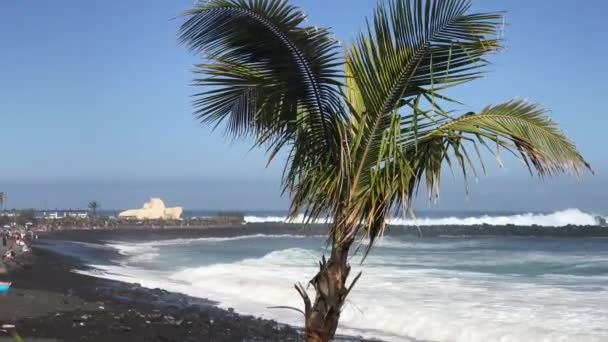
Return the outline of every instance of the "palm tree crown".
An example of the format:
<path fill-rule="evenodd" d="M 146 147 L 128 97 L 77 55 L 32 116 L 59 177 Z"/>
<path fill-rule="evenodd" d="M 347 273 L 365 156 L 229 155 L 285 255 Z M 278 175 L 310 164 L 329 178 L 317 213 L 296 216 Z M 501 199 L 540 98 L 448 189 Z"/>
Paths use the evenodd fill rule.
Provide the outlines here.
<path fill-rule="evenodd" d="M 194 96 L 195 116 L 204 123 L 223 124 L 228 135 L 235 137 L 253 137 L 256 146 L 266 147 L 271 161 L 281 151 L 287 155 L 282 184 L 291 198 L 291 215 L 303 212 L 308 220 L 328 217 L 332 223 L 329 240 L 332 249 L 330 258 L 321 260 L 319 272 L 310 282 L 316 290 L 314 306 L 302 285 L 295 286 L 305 303 L 306 335 L 307 341 L 326 341 L 333 338 L 343 304 L 352 286 L 345 285 L 350 269 L 347 260 L 349 249 L 357 237 L 369 239 L 366 254 L 386 229 L 386 217 L 397 210 L 407 215 L 420 185 L 424 184 L 430 196 L 438 196 L 443 167 L 459 169 L 465 179 L 479 168 L 483 169 L 482 148 L 496 155 L 503 149 L 522 159 L 530 171 L 542 177 L 567 172 L 579 175 L 590 166 L 539 105 L 521 99 L 488 106 L 478 112 L 457 113 L 445 107 L 459 102 L 447 96 L 446 90 L 482 77 L 488 64 L 486 56 L 500 49 L 501 40 L 496 38 L 503 23 L 502 13 L 470 13 L 470 0 L 389 0 L 378 5 L 365 30 L 343 51 L 327 29 L 305 26 L 304 12 L 282 0 L 209 0 L 200 2 L 188 11 L 180 32 L 180 40 L 193 51 L 202 54 L 206 63 L 196 65 L 194 85 L 204 87 Z"/>
<path fill-rule="evenodd" d="M 88 203 L 88 207 L 91 211 L 93 216 L 95 216 L 97 215 L 97 211 L 100 205 L 99 204 L 97 201 L 92 201 Z"/>
<path fill-rule="evenodd" d="M 201 2 L 185 14 L 189 17 L 181 28 L 181 40 L 194 51 L 203 53 L 209 62 L 197 66 L 196 73 L 204 76 L 194 80 L 195 85 L 207 86 L 204 91 L 195 95 L 196 116 L 204 122 L 215 123 L 225 122 L 226 132 L 236 137 L 253 136 L 257 145 L 266 146 L 272 159 L 280 149 L 286 149 L 289 156 L 283 179 L 284 188 L 292 197 L 291 213 L 304 211 L 310 220 L 329 215 L 339 229 L 331 236 L 337 240 L 348 239 L 360 232 L 373 240 L 384 232 L 386 216 L 396 208 L 408 209 L 419 185 L 424 182 L 431 196 L 438 196 L 442 166 L 459 167 L 465 177 L 479 165 L 484 168 L 479 147 L 492 147 L 493 154 L 503 149 L 514 153 L 541 176 L 570 171 L 579 174 L 588 166 L 575 147 L 556 127 L 540 106 L 520 100 L 489 106 L 477 113 L 468 113 L 459 116 L 444 110 L 444 103 L 456 102 L 444 95 L 446 89 L 479 78 L 488 62 L 483 57 L 500 48 L 500 40 L 494 38 L 503 22 L 501 13 L 468 13 L 470 1 L 394 0 L 378 6 L 368 27 L 343 54 L 328 30 L 303 26 L 305 15 L 298 9 L 281 0 L 213 0 Z"/>

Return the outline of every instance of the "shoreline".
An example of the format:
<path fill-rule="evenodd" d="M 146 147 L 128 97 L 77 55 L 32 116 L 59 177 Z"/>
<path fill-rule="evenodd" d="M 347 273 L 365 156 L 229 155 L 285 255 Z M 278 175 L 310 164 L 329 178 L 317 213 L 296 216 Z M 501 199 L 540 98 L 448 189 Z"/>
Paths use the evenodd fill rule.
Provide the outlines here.
<path fill-rule="evenodd" d="M 0 322 L 14 324 L 18 333 L 27 341 L 32 338 L 42 338 L 67 341 L 85 340 L 90 341 L 252 341 L 299 341 L 299 333 L 296 329 L 273 321 L 238 315 L 234 311 L 220 309 L 210 301 L 172 293 L 159 289 L 147 289 L 137 285 L 82 275 L 71 271 L 75 269 L 86 269 L 84 265 L 74 258 L 35 247 L 33 255 L 26 260 L 21 268 L 13 271 L 7 276 L 14 283 L 8 295 L 0 298 Z"/>
<path fill-rule="evenodd" d="M 295 328 L 272 321 L 249 316 L 238 315 L 232 310 L 221 310 L 211 301 L 168 292 L 160 289 L 147 289 L 137 285 L 83 275 L 71 271 L 86 268 L 78 259 L 35 247 L 33 255 L 21 260 L 22 266 L 2 278 L 12 281 L 13 285 L 8 295 L 0 297 L 0 324 L 14 324 L 19 335 L 27 341 L 40 338 L 61 341 L 78 341 L 83 340 L 96 342 L 117 341 L 262 341 L 298 341 L 300 333 Z M 10 335 L 0 333 L 0 341 Z"/>
<path fill-rule="evenodd" d="M 328 226 L 318 225 L 304 227 L 292 224 L 253 224 L 245 225 L 183 229 L 152 229 L 66 230 L 41 233 L 40 240 L 32 247 L 32 255 L 21 255 L 17 260 L 21 265 L 11 269 L 8 275 L 0 275 L 0 281 L 8 280 L 14 283 L 8 296 L 0 296 L 0 324 L 14 324 L 22 337 L 27 341 L 145 341 L 302 341 L 300 328 L 253 316 L 242 315 L 229 308 L 225 309 L 219 308 L 213 298 L 203 299 L 157 289 L 146 288 L 134 283 L 105 279 L 78 273 L 73 270 L 91 271 L 95 269 L 86 265 L 96 264 L 74 251 L 64 250 L 61 254 L 47 248 L 61 246 L 61 241 L 104 244 L 117 239 L 128 242 L 142 242 L 172 239 L 183 239 L 268 234 L 280 235 L 284 234 L 318 236 L 323 234 Z M 111 249 L 98 249 L 94 258 L 112 263 L 120 253 Z M 376 339 L 363 339 L 359 337 L 340 336 L 335 341 L 379 341 Z M 9 341 L 14 342 L 7 334 L 0 332 L 0 342 Z M 518 236 L 501 236 L 517 240 Z M 462 236 L 452 236 L 457 239 L 467 239 Z M 476 238 L 489 238 L 492 236 L 479 236 Z"/>
<path fill-rule="evenodd" d="M 21 266 L 11 269 L 8 274 L 0 275 L 0 281 L 9 280 L 13 285 L 8 295 L 0 297 L 0 324 L 13 324 L 21 337 L 26 341 L 89 341 L 93 342 L 162 341 L 231 341 L 265 341 L 269 342 L 290 341 L 302 341 L 301 329 L 266 319 L 238 314 L 231 308 L 226 310 L 218 307 L 212 299 L 202 299 L 158 289 L 149 289 L 136 284 L 94 277 L 74 272 L 74 270 L 94 270 L 79 258 L 58 253 L 35 244 L 30 255 L 21 255 L 18 260 Z M 87 242 L 102 242 L 104 237 L 121 233 L 116 231 L 80 231 L 73 230 L 42 234 L 39 240 L 63 240 Z M 167 230 L 158 237 L 180 238 L 186 236 Z M 338 337 L 336 341 L 378 341 L 349 337 Z M 13 341 L 7 333 L 0 332 L 0 341 Z M 187 233 L 190 238 L 192 233 L 201 233 L 201 228 Z M 212 232 L 216 235 L 230 232 L 221 230 Z M 132 232 L 132 239 L 137 237 L 137 232 Z M 233 228 L 227 228 L 234 234 Z"/>

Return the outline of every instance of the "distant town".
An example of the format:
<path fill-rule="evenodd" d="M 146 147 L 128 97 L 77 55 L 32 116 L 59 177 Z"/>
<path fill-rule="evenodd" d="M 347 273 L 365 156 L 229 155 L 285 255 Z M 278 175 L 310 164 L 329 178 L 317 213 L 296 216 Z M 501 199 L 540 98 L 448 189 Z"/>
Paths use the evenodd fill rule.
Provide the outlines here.
<path fill-rule="evenodd" d="M 220 225 L 239 225 L 244 223 L 244 214 L 236 212 L 218 212 L 212 215 L 197 217 L 192 216 L 178 219 L 168 218 L 153 218 L 121 217 L 117 216 L 118 211 L 107 211 L 99 213 L 94 213 L 88 210 L 76 209 L 37 210 L 31 209 L 18 209 L 0 211 L 0 229 L 28 229 L 39 231 L 47 231 L 73 229 L 109 229 L 121 227 L 172 228 L 205 227 Z"/>
<path fill-rule="evenodd" d="M 39 211 L 33 210 L 35 219 L 47 219 L 51 220 L 56 219 L 72 218 L 85 219 L 89 218 L 89 211 L 85 210 L 74 210 L 70 209 L 64 210 L 55 210 L 43 211 Z M 0 216 L 11 218 L 15 218 L 32 209 L 20 210 L 13 209 L 11 210 L 7 210 L 0 212 Z"/>
<path fill-rule="evenodd" d="M 244 213 L 234 212 L 221 212 L 199 217 L 192 216 L 182 219 L 183 208 L 179 207 L 168 208 L 160 198 L 151 198 L 140 208 L 121 211 L 100 211 L 101 204 L 96 201 L 88 202 L 88 210 L 78 209 L 60 209 L 48 210 L 22 209 L 0 210 L 0 229 L 10 229 L 19 228 L 34 229 L 38 231 L 72 229 L 98 229 L 119 227 L 142 226 L 153 228 L 159 227 L 168 228 L 191 227 L 230 224 L 244 224 Z M 6 193 L 0 191 L 0 207 L 6 202 Z"/>

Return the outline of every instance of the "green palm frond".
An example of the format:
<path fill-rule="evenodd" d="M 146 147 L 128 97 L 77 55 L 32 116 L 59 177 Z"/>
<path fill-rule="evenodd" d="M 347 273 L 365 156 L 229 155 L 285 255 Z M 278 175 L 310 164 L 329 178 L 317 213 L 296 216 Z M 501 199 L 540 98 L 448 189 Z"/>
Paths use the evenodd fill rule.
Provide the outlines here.
<path fill-rule="evenodd" d="M 480 77 L 487 62 L 482 57 L 489 52 L 495 51 L 499 46 L 499 41 L 492 38 L 502 24 L 502 17 L 499 13 L 479 14 L 466 14 L 471 5 L 469 0 L 455 0 L 451 1 L 435 0 L 420 1 L 397 0 L 389 2 L 387 6 L 380 4 L 375 12 L 373 23 L 368 24 L 368 32 L 360 36 L 356 45 L 350 52 L 354 73 L 370 111 L 383 114 L 396 109 L 400 99 L 420 94 L 420 88 L 462 83 Z"/>
<path fill-rule="evenodd" d="M 401 208 L 402 215 L 406 215 L 421 184 L 426 186 L 429 197 L 438 196 L 443 168 L 460 169 L 466 186 L 470 173 L 477 175 L 477 168 L 481 167 L 485 170 L 481 149 L 485 147 L 498 157 L 501 149 L 508 151 L 521 158 L 531 172 L 535 172 L 541 177 L 570 172 L 578 176 L 591 168 L 572 143 L 546 115 L 546 111 L 538 105 L 518 100 L 487 107 L 478 113 L 468 113 L 456 118 L 451 118 L 448 113 L 424 112 L 412 105 L 413 113 L 401 117 L 400 129 L 387 129 L 384 133 L 386 137 L 397 138 L 396 146 L 400 146 L 400 153 L 381 154 L 385 159 L 375 163 L 366 182 L 360 183 L 352 207 L 349 211 L 360 224 L 353 228 L 351 234 L 362 233 L 362 237 L 369 240 L 365 249 L 365 257 L 376 240 L 383 234 L 386 227 L 385 218 L 397 208 Z"/>
<path fill-rule="evenodd" d="M 340 76 L 337 44 L 327 30 L 300 26 L 306 17 L 301 11 L 282 0 L 212 0 L 201 2 L 185 13 L 188 18 L 181 28 L 180 40 L 195 52 L 202 52 L 212 63 L 199 65 L 199 72 L 210 76 L 196 80 L 194 84 L 212 87 L 196 95 L 197 117 L 205 122 L 218 122 L 228 117 L 227 131 L 236 136 L 246 133 L 252 133 L 264 142 L 269 141 L 282 145 L 290 142 L 296 133 L 306 134 L 306 138 L 318 146 L 329 148 L 333 143 L 333 133 L 336 117 L 341 111 L 341 102 L 338 89 Z"/>
<path fill-rule="evenodd" d="M 577 150 L 574 144 L 558 129 L 556 123 L 546 116 L 546 111 L 536 104 L 520 100 L 513 100 L 505 103 L 486 107 L 479 113 L 468 113 L 454 119 L 444 119 L 437 125 L 419 132 L 417 136 L 403 130 L 401 143 L 417 171 L 418 183 L 423 176 L 430 195 L 438 192 L 440 180 L 441 168 L 444 163 L 449 165 L 458 164 L 466 181 L 469 171 L 475 173 L 476 165 L 484 167 L 479 147 L 487 147 L 490 152 L 498 155 L 502 149 L 521 157 L 530 171 L 535 172 L 541 177 L 570 172 L 579 177 L 584 170 L 592 169 Z"/>
<path fill-rule="evenodd" d="M 360 91 L 366 110 L 365 115 L 357 126 L 358 130 L 355 149 L 358 154 L 355 158 L 359 164 L 355 182 L 366 175 L 377 159 L 380 147 L 383 143 L 384 132 L 393 121 L 398 108 L 407 104 L 420 94 L 441 97 L 435 90 L 475 79 L 482 74 L 483 68 L 487 63 L 482 56 L 499 48 L 498 41 L 489 37 L 495 34 L 503 18 L 498 14 L 466 14 L 471 2 L 467 0 L 441 1 L 428 0 L 424 1 L 394 0 L 387 5 L 378 5 L 372 24 L 368 24 L 368 32 L 360 37 L 357 44 L 350 51 L 348 57 L 354 79 Z"/>
<path fill-rule="evenodd" d="M 475 79 L 483 73 L 483 67 L 488 63 L 481 57 L 499 47 L 498 41 L 492 37 L 503 21 L 500 14 L 466 14 L 471 2 L 465 0 L 445 1 L 422 1 L 394 0 L 385 5 L 379 5 L 366 33 L 360 36 L 356 45 L 351 48 L 347 56 L 346 73 L 353 80 L 347 80 L 347 99 L 352 115 L 349 123 L 352 134 L 351 157 L 352 165 L 349 219 L 353 235 L 361 229 L 371 239 L 383 231 L 382 221 L 395 205 L 407 205 L 409 201 L 409 184 L 414 172 L 411 162 L 399 147 L 403 122 L 398 109 L 404 106 L 415 106 L 420 99 L 450 100 L 438 92 L 448 87 Z M 426 127 L 415 120 L 411 124 L 415 132 Z"/>
<path fill-rule="evenodd" d="M 459 169 L 465 180 L 485 167 L 481 150 L 486 149 L 497 155 L 503 150 L 513 153 L 541 177 L 568 172 L 578 175 L 591 167 L 540 106 L 522 101 L 511 101 L 457 117 L 443 106 L 460 102 L 445 95 L 444 90 L 483 76 L 488 62 L 484 57 L 500 48 L 497 32 L 503 24 L 501 13 L 469 13 L 471 0 L 389 0 L 379 5 L 365 31 L 341 57 L 336 43 L 327 30 L 303 26 L 304 13 L 284 0 L 210 0 L 201 2 L 186 13 L 187 19 L 180 31 L 181 40 L 194 51 L 203 53 L 207 61 L 197 66 L 195 85 L 205 87 L 194 98 L 195 116 L 205 123 L 224 123 L 228 133 L 236 137 L 254 136 L 258 145 L 267 144 L 270 160 L 286 149 L 288 153 L 283 175 L 284 191 L 291 196 L 291 215 L 303 213 L 310 220 L 328 216 L 333 221 L 329 238 L 333 246 L 349 246 L 356 236 L 369 240 L 365 255 L 386 229 L 386 217 L 397 210 L 402 213 L 410 212 L 413 198 L 421 185 L 427 187 L 429 196 L 438 196 L 443 168 Z"/>

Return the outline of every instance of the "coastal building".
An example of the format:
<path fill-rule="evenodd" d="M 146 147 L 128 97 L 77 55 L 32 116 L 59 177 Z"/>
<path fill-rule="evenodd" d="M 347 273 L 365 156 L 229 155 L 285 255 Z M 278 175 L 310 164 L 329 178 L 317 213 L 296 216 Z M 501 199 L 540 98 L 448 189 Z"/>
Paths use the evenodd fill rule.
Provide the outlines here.
<path fill-rule="evenodd" d="M 43 218 L 52 220 L 57 219 L 71 218 L 84 219 L 88 218 L 89 214 L 85 211 L 55 211 L 53 212 L 43 212 L 42 215 Z"/>
<path fill-rule="evenodd" d="M 146 219 L 155 220 L 161 219 L 170 220 L 180 220 L 182 215 L 183 209 L 180 207 L 167 208 L 164 203 L 160 198 L 151 198 L 149 201 L 145 202 L 141 209 L 132 209 L 124 211 L 119 214 L 119 218 L 134 219 L 142 220 Z"/>
<path fill-rule="evenodd" d="M 19 213 L 18 212 L 13 210 L 14 211 L 4 211 L 0 212 L 0 216 L 7 217 L 17 217 Z"/>

